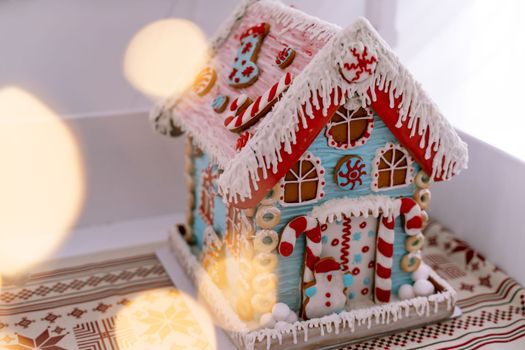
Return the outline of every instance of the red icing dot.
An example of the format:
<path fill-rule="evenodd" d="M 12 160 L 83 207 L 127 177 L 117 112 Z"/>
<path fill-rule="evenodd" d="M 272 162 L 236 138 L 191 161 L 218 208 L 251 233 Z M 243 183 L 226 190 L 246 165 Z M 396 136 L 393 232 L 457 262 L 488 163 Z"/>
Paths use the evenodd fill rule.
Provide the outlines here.
<path fill-rule="evenodd" d="M 325 304 L 326 307 L 330 307 L 331 305 L 331 304 L 328 300 Z"/>
<path fill-rule="evenodd" d="M 353 269 L 352 272 L 353 275 L 358 275 L 360 273 L 360 269 L 357 267 Z"/>
<path fill-rule="evenodd" d="M 332 279 L 332 275 L 330 274 L 328 275 L 327 276 L 327 280 L 330 282 Z"/>
<path fill-rule="evenodd" d="M 332 297 L 330 296 L 332 295 L 328 292 L 324 295 L 328 298 Z"/>
<path fill-rule="evenodd" d="M 368 246 L 364 246 L 362 249 L 362 250 L 363 253 L 367 253 L 369 251 L 369 247 Z"/>
<path fill-rule="evenodd" d="M 332 246 L 337 246 L 339 244 L 339 240 L 337 239 L 333 239 L 331 243 Z"/>
<path fill-rule="evenodd" d="M 321 192 L 320 197 L 324 197 L 324 193 L 322 193 Z"/>
<path fill-rule="evenodd" d="M 320 170 L 320 174 L 324 174 L 324 170 Z"/>
<path fill-rule="evenodd" d="M 327 227 L 328 227 L 327 224 L 323 224 L 322 226 L 321 224 L 321 231 L 326 231 Z"/>
<path fill-rule="evenodd" d="M 365 288 L 361 290 L 361 294 L 364 295 L 368 294 L 369 291 L 368 288 Z"/>
<path fill-rule="evenodd" d="M 359 226 L 362 230 L 364 228 L 368 225 L 367 224 L 366 222 L 362 222 Z"/>
<path fill-rule="evenodd" d="M 369 268 L 373 268 L 374 266 L 374 261 L 370 261 L 368 265 Z"/>

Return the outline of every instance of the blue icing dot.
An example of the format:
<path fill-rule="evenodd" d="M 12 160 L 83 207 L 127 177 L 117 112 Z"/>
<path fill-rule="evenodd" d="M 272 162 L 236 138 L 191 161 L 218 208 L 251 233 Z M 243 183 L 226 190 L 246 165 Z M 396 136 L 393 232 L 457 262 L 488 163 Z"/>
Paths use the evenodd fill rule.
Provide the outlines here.
<path fill-rule="evenodd" d="M 360 241 L 361 239 L 361 232 L 356 232 L 352 234 L 352 240 L 356 241 Z"/>
<path fill-rule="evenodd" d="M 310 287 L 305 290 L 305 294 L 307 297 L 311 297 L 315 295 L 316 291 L 316 287 L 315 286 L 311 286 L 313 287 Z"/>
<path fill-rule="evenodd" d="M 344 286 L 347 287 L 352 285 L 353 283 L 353 275 L 349 274 L 345 274 L 343 278 Z"/>
<path fill-rule="evenodd" d="M 354 292 L 350 292 L 348 296 L 349 299 L 351 300 L 355 298 L 355 293 Z"/>
<path fill-rule="evenodd" d="M 328 241 L 328 237 L 325 235 L 323 235 L 322 238 L 322 244 L 326 244 Z"/>
<path fill-rule="evenodd" d="M 368 237 L 374 237 L 375 234 L 374 231 L 368 231 Z"/>
<path fill-rule="evenodd" d="M 364 278 L 363 282 L 365 285 L 369 285 L 370 283 L 370 276 L 369 278 L 368 276 Z"/>
<path fill-rule="evenodd" d="M 362 262 L 362 254 L 355 254 L 354 258 L 353 259 L 353 264 L 358 264 Z"/>

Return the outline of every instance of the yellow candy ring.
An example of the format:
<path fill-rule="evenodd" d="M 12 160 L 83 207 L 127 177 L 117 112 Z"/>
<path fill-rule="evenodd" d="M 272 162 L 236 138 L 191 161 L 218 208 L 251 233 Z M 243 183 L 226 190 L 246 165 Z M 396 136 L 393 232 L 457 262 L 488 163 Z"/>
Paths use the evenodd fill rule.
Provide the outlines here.
<path fill-rule="evenodd" d="M 275 304 L 276 303 L 276 299 L 275 295 L 267 294 L 262 294 L 256 293 L 251 299 L 251 304 L 255 312 L 259 313 L 263 313 L 270 312 Z"/>
<path fill-rule="evenodd" d="M 269 253 L 276 249 L 279 242 L 279 236 L 277 232 L 273 230 L 261 230 L 256 233 L 254 241 L 254 249 L 259 252 L 264 252 Z"/>
<path fill-rule="evenodd" d="M 432 182 L 432 179 L 427 175 L 425 171 L 422 170 L 418 172 L 415 178 L 415 183 L 418 188 L 426 189 L 430 187 Z"/>
<path fill-rule="evenodd" d="M 415 200 L 422 210 L 425 210 L 428 206 L 431 200 L 431 193 L 429 189 L 421 189 L 415 192 L 414 198 Z"/>
<path fill-rule="evenodd" d="M 258 272 L 270 272 L 274 270 L 277 266 L 278 262 L 278 259 L 276 254 L 262 252 L 256 255 L 253 262 L 254 269 Z"/>
<path fill-rule="evenodd" d="M 259 292 L 263 293 L 270 292 L 275 292 L 277 287 L 277 278 L 275 274 L 271 273 L 262 273 L 255 276 L 252 281 L 252 286 L 253 290 Z"/>
<path fill-rule="evenodd" d="M 245 321 L 249 321 L 253 319 L 254 317 L 254 311 L 251 303 L 249 299 L 241 298 L 239 298 L 236 303 L 235 308 L 237 313 L 241 319 L 241 320 Z"/>
<path fill-rule="evenodd" d="M 405 246 L 406 250 L 413 253 L 418 251 L 421 250 L 424 245 L 424 241 L 425 239 L 423 235 L 419 234 L 414 236 L 408 237 L 405 241 Z"/>
<path fill-rule="evenodd" d="M 269 192 L 261 202 L 262 205 L 272 205 L 276 203 L 279 199 L 280 191 L 280 185 L 279 183 L 273 188 Z"/>
<path fill-rule="evenodd" d="M 278 208 L 271 206 L 262 206 L 257 210 L 256 217 L 256 224 L 260 227 L 264 229 L 270 229 L 276 226 L 280 222 L 281 216 L 280 210 Z"/>
<path fill-rule="evenodd" d="M 419 267 L 421 263 L 421 259 L 417 256 L 411 253 L 405 255 L 402 259 L 400 264 L 403 271 L 408 272 L 412 272 L 416 271 Z"/>

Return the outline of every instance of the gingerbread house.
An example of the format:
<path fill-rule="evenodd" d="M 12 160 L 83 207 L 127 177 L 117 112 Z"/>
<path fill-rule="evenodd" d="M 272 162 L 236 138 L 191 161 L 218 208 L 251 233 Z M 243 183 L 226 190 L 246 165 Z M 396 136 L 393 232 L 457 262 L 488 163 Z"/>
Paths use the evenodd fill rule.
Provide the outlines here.
<path fill-rule="evenodd" d="M 422 262 L 421 253 L 424 241 L 421 231 L 425 226 L 432 182 L 448 180 L 467 166 L 467 147 L 431 100 L 369 23 L 362 18 L 345 30 L 272 0 L 244 0 L 212 42 L 210 60 L 188 92 L 181 97 L 167 100 L 152 113 L 151 119 L 157 132 L 170 136 L 187 135 L 186 162 L 189 197 L 187 221 L 172 236 L 173 249 L 190 275 L 195 278 L 207 300 L 232 333 L 238 346 L 249 348 L 261 346 L 311 347 L 349 341 L 450 316 L 455 304 L 455 292 Z"/>

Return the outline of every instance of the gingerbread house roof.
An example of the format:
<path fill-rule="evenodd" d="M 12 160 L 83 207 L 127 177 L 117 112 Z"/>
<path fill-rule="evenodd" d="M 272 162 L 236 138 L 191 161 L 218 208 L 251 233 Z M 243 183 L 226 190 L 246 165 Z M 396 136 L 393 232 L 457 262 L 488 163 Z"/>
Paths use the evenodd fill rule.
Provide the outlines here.
<path fill-rule="evenodd" d="M 218 73 L 219 77 L 214 87 L 215 93 L 202 97 L 189 92 L 177 100 L 167 100 L 151 114 L 156 129 L 164 133 L 173 123 L 186 131 L 194 140 L 223 170 L 219 180 L 219 188 L 225 199 L 242 207 L 254 206 L 295 163 L 327 123 L 330 115 L 350 96 L 356 96 L 362 104 L 371 106 L 405 148 L 409 150 L 421 167 L 436 180 L 447 180 L 466 167 L 468 158 L 466 145 L 424 91 L 367 21 L 361 18 L 345 30 L 272 0 L 245 0 L 212 42 L 212 58 L 210 64 Z M 296 51 L 295 63 L 285 70 L 293 75 L 293 83 L 265 117 L 252 128 L 253 135 L 241 151 L 235 149 L 238 135 L 229 131 L 224 125 L 225 116 L 214 113 L 210 104 L 217 93 L 236 96 L 242 93 L 252 96 L 260 96 L 285 74 L 274 62 L 276 55 L 284 46 L 293 47 Z M 270 25 L 270 32 L 265 39 L 257 60 L 261 73 L 256 83 L 243 89 L 234 89 L 220 76 L 228 74 L 237 51 L 240 36 L 248 28 L 264 21 Z"/>

